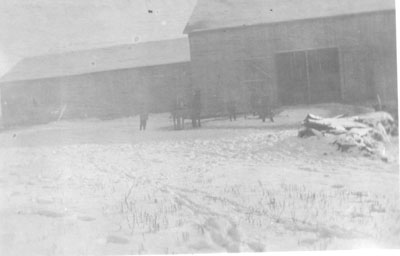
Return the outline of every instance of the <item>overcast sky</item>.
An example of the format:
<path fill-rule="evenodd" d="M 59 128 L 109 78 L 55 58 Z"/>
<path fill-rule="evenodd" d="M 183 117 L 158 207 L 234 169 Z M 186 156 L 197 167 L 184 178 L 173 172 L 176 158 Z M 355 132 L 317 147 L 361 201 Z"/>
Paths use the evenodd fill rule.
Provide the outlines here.
<path fill-rule="evenodd" d="M 122 44 L 175 38 L 184 36 L 182 32 L 197 0 L 0 0 L 0 76 L 22 57 L 52 53 Z"/>

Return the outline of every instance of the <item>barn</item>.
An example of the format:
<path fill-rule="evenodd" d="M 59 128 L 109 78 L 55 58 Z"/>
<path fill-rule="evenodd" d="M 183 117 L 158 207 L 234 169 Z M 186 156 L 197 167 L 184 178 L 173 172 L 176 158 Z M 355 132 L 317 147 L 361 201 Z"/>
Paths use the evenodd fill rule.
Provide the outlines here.
<path fill-rule="evenodd" d="M 5 127 L 10 126 L 46 123 L 60 119 L 89 118 L 97 118 L 106 119 L 129 116 L 137 114 L 140 104 L 146 104 L 150 112 L 164 112 L 169 110 L 171 103 L 178 93 L 184 94 L 190 87 L 190 69 L 189 65 L 190 57 L 188 38 L 178 39 L 118 46 L 34 57 L 24 59 L 0 80 L 2 120 Z"/>
<path fill-rule="evenodd" d="M 235 99 L 240 111 L 248 111 L 252 104 L 258 101 L 261 95 L 265 95 L 274 106 L 334 102 L 365 104 L 365 102 L 376 100 L 378 94 L 383 102 L 393 102 L 397 105 L 396 43 L 395 2 L 391 0 L 258 0 L 199 0 L 183 32 L 188 35 L 191 54 L 192 86 L 201 89 L 204 111 L 208 113 L 224 112 L 228 99 Z"/>

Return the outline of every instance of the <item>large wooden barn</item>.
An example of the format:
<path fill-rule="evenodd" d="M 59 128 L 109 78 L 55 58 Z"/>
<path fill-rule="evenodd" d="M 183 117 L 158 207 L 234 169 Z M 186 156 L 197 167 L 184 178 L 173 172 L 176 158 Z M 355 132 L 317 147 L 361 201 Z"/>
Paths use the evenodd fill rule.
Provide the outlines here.
<path fill-rule="evenodd" d="M 137 114 L 140 104 L 145 103 L 151 112 L 164 112 L 169 110 L 171 103 L 178 93 L 184 94 L 190 87 L 189 63 L 190 59 L 188 40 L 184 39 L 179 39 L 119 46 L 28 58 L 23 60 L 0 80 L 2 120 L 5 126 L 40 123 L 46 123 L 57 119 L 86 118 L 94 117 L 99 118 L 112 118 L 128 116 Z"/>
<path fill-rule="evenodd" d="M 240 111 L 244 110 L 261 95 L 268 95 L 270 102 L 276 106 L 328 102 L 341 102 L 360 103 L 380 97 L 385 102 L 397 102 L 395 4 L 394 0 L 255 0 L 199 0 L 184 31 L 189 37 L 191 56 L 192 86 L 201 89 L 206 113 L 224 111 L 227 99 L 234 98 L 238 103 Z"/>

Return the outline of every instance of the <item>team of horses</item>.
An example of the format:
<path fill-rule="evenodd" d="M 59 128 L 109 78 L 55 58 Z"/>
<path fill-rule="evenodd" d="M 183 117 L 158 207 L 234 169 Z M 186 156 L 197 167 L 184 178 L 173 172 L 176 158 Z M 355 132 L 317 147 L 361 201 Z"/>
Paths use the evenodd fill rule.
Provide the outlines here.
<path fill-rule="evenodd" d="M 175 130 L 181 130 L 185 128 L 185 120 L 191 119 L 193 128 L 201 127 L 201 106 L 200 91 L 196 91 L 192 96 L 193 97 L 189 97 L 189 101 L 185 101 L 183 97 L 177 96 L 173 103 L 171 110 L 171 114 Z M 256 111 L 264 123 L 267 117 L 274 123 L 274 114 L 272 110 L 270 104 L 268 95 L 262 95 L 259 99 L 252 102 L 250 111 L 255 115 Z M 236 119 L 236 105 L 235 100 L 231 99 L 228 105 L 228 110 L 231 121 L 232 121 L 232 116 L 235 121 Z"/>
<path fill-rule="evenodd" d="M 193 104 L 190 105 L 186 104 L 182 101 L 177 101 L 179 102 L 175 103 L 173 108 L 171 111 L 171 116 L 173 120 L 174 128 L 176 130 L 183 130 L 185 127 L 185 120 L 189 120 L 188 119 L 192 121 L 192 127 L 194 128 L 201 127 L 200 114 L 201 114 L 199 108 Z"/>

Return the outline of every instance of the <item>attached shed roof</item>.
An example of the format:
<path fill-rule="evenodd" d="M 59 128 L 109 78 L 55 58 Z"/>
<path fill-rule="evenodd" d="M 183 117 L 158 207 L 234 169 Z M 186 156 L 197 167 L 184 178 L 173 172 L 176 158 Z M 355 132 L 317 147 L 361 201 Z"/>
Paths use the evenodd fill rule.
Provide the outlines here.
<path fill-rule="evenodd" d="M 363 13 L 388 10 L 395 10 L 395 0 L 199 0 L 188 23 L 184 31 L 186 34 L 203 31 L 244 26 L 273 23 L 336 16 Z"/>
<path fill-rule="evenodd" d="M 0 79 L 0 82 L 8 82 L 49 78 L 84 74 L 105 71 L 142 67 L 162 65 L 167 64 L 187 62 L 190 61 L 189 44 L 187 38 L 179 38 L 181 39 L 168 40 L 110 47 L 48 55 L 32 57 L 21 60 L 20 62 Z"/>

